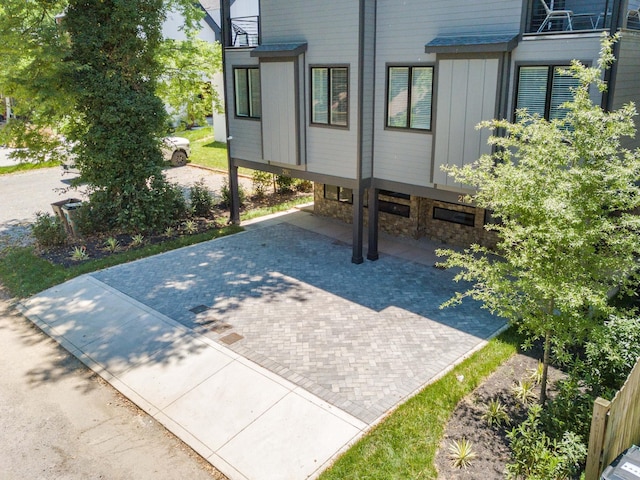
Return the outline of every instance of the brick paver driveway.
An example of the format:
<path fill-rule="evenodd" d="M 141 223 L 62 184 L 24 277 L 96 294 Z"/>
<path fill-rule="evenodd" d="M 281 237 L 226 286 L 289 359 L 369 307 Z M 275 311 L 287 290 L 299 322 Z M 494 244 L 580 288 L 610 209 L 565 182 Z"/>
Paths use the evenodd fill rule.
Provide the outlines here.
<path fill-rule="evenodd" d="M 97 272 L 93 276 L 165 315 L 201 332 L 249 359 L 302 387 L 369 424 L 479 345 L 503 326 L 503 322 L 491 316 L 472 302 L 440 311 L 439 305 L 452 296 L 456 288 L 451 273 L 388 255 L 382 255 L 378 261 L 355 265 L 350 263 L 351 247 L 331 238 L 284 222 Z"/>

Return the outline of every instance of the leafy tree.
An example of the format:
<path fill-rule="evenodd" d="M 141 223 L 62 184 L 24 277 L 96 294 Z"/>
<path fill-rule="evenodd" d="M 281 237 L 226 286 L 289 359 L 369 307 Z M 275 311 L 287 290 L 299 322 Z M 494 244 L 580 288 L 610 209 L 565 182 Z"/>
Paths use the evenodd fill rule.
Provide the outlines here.
<path fill-rule="evenodd" d="M 66 4 L 65 0 L 41 0 L 37 1 L 11 0 L 3 0 L 0 4 L 0 84 L 0 92 L 4 95 L 18 100 L 12 111 L 18 118 L 8 123 L 0 133 L 0 143 L 14 144 L 19 147 L 30 147 L 29 157 L 36 160 L 54 159 L 60 145 L 52 127 L 64 123 L 69 105 L 73 103 L 60 88 L 60 79 L 64 78 L 61 60 L 68 48 L 68 43 L 54 16 L 62 12 Z M 18 156 L 27 152 L 19 150 Z"/>
<path fill-rule="evenodd" d="M 216 92 L 212 89 L 211 80 L 214 74 L 221 70 L 221 48 L 218 43 L 214 44 L 195 38 L 189 38 L 183 41 L 169 39 L 165 40 L 159 50 L 159 61 L 164 67 L 158 83 L 158 94 L 172 110 L 183 117 L 188 128 L 200 123 L 204 123 L 205 117 L 214 107 L 216 111 L 221 111 L 221 102 Z"/>
<path fill-rule="evenodd" d="M 162 157 L 159 144 L 164 131 L 166 113 L 163 104 L 156 95 L 157 82 L 161 69 L 158 52 L 161 44 L 161 25 L 168 9 L 177 9 L 185 16 L 188 31 L 194 27 L 201 14 L 190 0 L 4 0 L 0 9 L 0 31 L 3 41 L 0 51 L 0 90 L 17 99 L 16 113 L 24 119 L 10 122 L 1 135 L 30 149 L 27 154 L 32 158 L 39 151 L 38 159 L 50 158 L 60 143 L 61 134 L 71 141 L 82 176 L 90 191 L 89 207 L 92 226 L 140 230 L 163 227 L 184 210 L 184 201 L 176 188 L 166 183 L 161 173 Z"/>
<path fill-rule="evenodd" d="M 467 296 L 481 301 L 486 308 L 507 319 L 528 335 L 530 340 L 544 338 L 544 349 L 541 403 L 546 402 L 546 382 L 551 350 L 555 346 L 558 352 L 583 338 L 598 320 L 617 312 L 607 299 L 614 288 L 630 293 L 638 278 L 636 260 L 640 251 L 640 216 L 631 213 L 640 207 L 640 153 L 622 148 L 621 139 L 635 134 L 633 117 L 637 114 L 634 105 L 626 105 L 617 111 L 605 112 L 591 101 L 588 88 L 593 84 L 601 91 L 605 90 L 601 72 L 613 62 L 612 44 L 615 39 L 603 38 L 601 56 L 597 66 L 588 68 L 575 61 L 567 73 L 580 80 L 572 101 L 566 104 L 566 118 L 549 121 L 520 110 L 516 124 L 501 119 L 484 122 L 478 127 L 491 129 L 495 134 L 489 139 L 496 153 L 484 156 L 472 165 L 445 169 L 457 180 L 476 188 L 473 198 L 479 207 L 491 210 L 500 223 L 486 226 L 497 233 L 498 243 L 494 250 L 475 245 L 464 251 L 441 250 L 437 253 L 446 257 L 443 266 L 461 268 L 455 279 L 473 282 L 468 290 L 460 292 L 444 305 L 456 304 Z"/>

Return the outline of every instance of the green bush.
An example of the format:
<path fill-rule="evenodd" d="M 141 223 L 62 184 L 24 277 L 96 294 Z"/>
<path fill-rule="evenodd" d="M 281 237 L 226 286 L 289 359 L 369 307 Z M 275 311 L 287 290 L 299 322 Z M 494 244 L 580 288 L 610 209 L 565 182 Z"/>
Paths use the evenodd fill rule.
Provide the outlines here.
<path fill-rule="evenodd" d="M 276 181 L 275 179 L 277 193 L 291 193 L 293 190 L 295 182 L 295 179 L 285 175 L 276 175 Z"/>
<path fill-rule="evenodd" d="M 506 478 L 512 480 L 523 478 L 530 480 L 562 480 L 575 477 L 580 472 L 581 464 L 586 458 L 587 449 L 580 436 L 568 431 L 563 434 L 560 441 L 553 440 L 542 430 L 540 420 L 542 409 L 537 403 L 529 409 L 527 419 L 517 427 L 513 428 L 507 435 L 512 451 L 512 461 L 506 466 Z"/>
<path fill-rule="evenodd" d="M 313 184 L 314 183 L 309 180 L 300 179 L 296 181 L 295 185 L 295 189 L 299 192 L 307 193 L 312 191 L 313 189 Z"/>
<path fill-rule="evenodd" d="M 97 190 L 91 193 L 88 201 L 79 208 L 76 215 L 78 228 L 82 234 L 92 234 L 101 232 L 122 231 L 130 233 L 153 231 L 158 232 L 182 219 L 186 216 L 187 208 L 185 199 L 179 186 L 165 181 L 161 178 L 154 178 L 149 183 L 148 188 L 141 188 L 134 197 L 125 192 L 114 197 L 107 190 Z"/>
<path fill-rule="evenodd" d="M 190 197 L 191 209 L 194 215 L 202 217 L 208 216 L 215 205 L 215 202 L 212 194 L 204 184 L 204 180 L 200 180 L 193 185 L 190 189 Z"/>
<path fill-rule="evenodd" d="M 273 174 L 264 171 L 254 170 L 252 174 L 252 184 L 255 195 L 261 198 L 266 194 L 268 188 L 273 187 L 274 178 Z"/>
<path fill-rule="evenodd" d="M 64 226 L 59 218 L 43 212 L 36 212 L 36 220 L 32 226 L 32 232 L 37 242 L 40 246 L 45 247 L 64 245 L 67 240 L 67 235 Z"/>
<path fill-rule="evenodd" d="M 225 179 L 221 188 L 221 193 L 222 203 L 225 207 L 229 208 L 231 204 L 231 191 L 226 179 Z M 238 186 L 238 191 L 240 207 L 244 205 L 246 201 L 247 194 L 243 186 L 240 183 Z"/>

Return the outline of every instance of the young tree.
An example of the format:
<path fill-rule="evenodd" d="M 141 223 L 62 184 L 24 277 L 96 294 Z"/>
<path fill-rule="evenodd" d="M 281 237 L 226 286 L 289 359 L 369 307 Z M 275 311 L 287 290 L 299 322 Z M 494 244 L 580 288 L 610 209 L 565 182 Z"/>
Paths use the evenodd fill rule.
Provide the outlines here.
<path fill-rule="evenodd" d="M 627 105 L 617 111 L 606 112 L 592 103 L 589 93 L 590 84 L 603 91 L 602 73 L 613 61 L 612 44 L 615 39 L 604 38 L 598 66 L 588 68 L 575 61 L 567 73 L 580 80 L 572 101 L 564 105 L 567 111 L 565 119 L 548 121 L 524 111 L 518 112 L 518 121 L 494 120 L 481 123 L 478 128 L 490 128 L 495 134 L 488 141 L 495 146 L 493 155 L 485 155 L 472 165 L 446 168 L 458 181 L 476 188 L 473 198 L 477 206 L 490 210 L 500 223 L 486 226 L 497 233 L 497 247 L 492 250 L 476 245 L 462 252 L 441 249 L 438 254 L 447 257 L 442 265 L 461 269 L 454 279 L 473 282 L 468 290 L 458 293 L 443 306 L 459 303 L 465 296 L 477 299 L 489 310 L 505 318 L 528 336 L 529 340 L 544 339 L 544 368 L 540 403 L 545 404 L 547 372 L 553 345 L 559 349 L 578 341 L 597 319 L 606 317 L 616 309 L 608 300 L 614 288 L 628 293 L 638 280 L 637 261 L 640 250 L 640 217 L 633 212 L 640 207 L 640 153 L 622 148 L 621 139 L 635 134 L 633 117 L 637 114 L 634 105 Z"/>

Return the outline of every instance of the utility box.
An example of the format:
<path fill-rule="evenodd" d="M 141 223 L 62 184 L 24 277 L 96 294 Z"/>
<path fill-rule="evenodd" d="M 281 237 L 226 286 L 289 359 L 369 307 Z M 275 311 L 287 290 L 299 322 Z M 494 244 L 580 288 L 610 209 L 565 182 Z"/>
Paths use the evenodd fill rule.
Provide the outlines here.
<path fill-rule="evenodd" d="M 78 236 L 78 231 L 75 219 L 75 213 L 78 208 L 83 204 L 80 200 L 75 202 L 70 202 L 63 204 L 61 208 L 65 218 L 70 234 L 75 237 Z"/>
<path fill-rule="evenodd" d="M 65 214 L 62 207 L 68 204 L 81 204 L 81 200 L 74 198 L 69 198 L 51 204 L 53 210 L 55 215 L 60 219 L 66 231 L 70 235 L 76 235 L 68 222 L 67 216 Z"/>
<path fill-rule="evenodd" d="M 632 446 L 617 457 L 602 473 L 601 480 L 640 480 L 640 447 L 636 446 Z"/>

